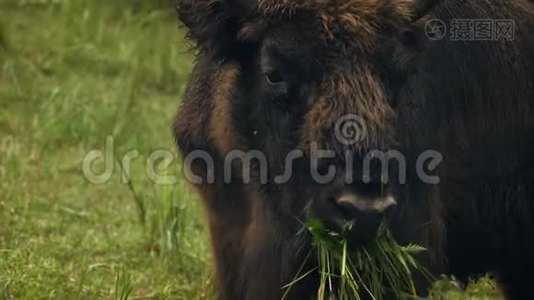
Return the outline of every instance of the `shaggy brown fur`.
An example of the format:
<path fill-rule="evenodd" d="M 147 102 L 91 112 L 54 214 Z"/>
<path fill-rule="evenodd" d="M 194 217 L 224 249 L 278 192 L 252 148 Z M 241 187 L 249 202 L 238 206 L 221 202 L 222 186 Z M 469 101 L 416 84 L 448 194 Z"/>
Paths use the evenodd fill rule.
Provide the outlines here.
<path fill-rule="evenodd" d="M 231 112 L 231 101 L 239 71 L 237 65 L 227 64 L 222 67 L 218 76 L 216 83 L 216 89 L 214 92 L 213 106 L 211 109 L 212 113 L 212 117 L 210 121 L 210 128 L 211 136 L 216 147 L 222 154 L 228 153 L 232 150 L 238 149 L 236 141 L 238 138 L 236 131 L 233 127 Z"/>
<path fill-rule="evenodd" d="M 412 165 L 423 150 L 435 149 L 445 157 L 437 173 L 442 178 L 439 185 L 427 185 L 420 181 L 413 169 L 408 170 L 408 183 L 387 185 L 386 190 L 394 195 L 400 204 L 388 216 L 389 226 L 400 243 L 414 242 L 427 246 L 429 255 L 420 258 L 435 273 L 453 274 L 463 279 L 487 272 L 497 273 L 509 298 L 518 299 L 530 296 L 531 269 L 534 265 L 534 171 L 534 56 L 532 3 L 517 0 L 465 1 L 443 0 L 435 7 L 421 0 L 177 0 L 178 14 L 198 52 L 196 65 L 173 129 L 183 156 L 197 150 L 207 151 L 216 163 L 212 171 L 202 161 L 195 161 L 190 170 L 206 179 L 214 171 L 216 183 L 198 185 L 209 220 L 221 299 L 279 299 L 283 293 L 283 286 L 293 280 L 299 269 L 312 270 L 318 262 L 304 260 L 311 248 L 309 237 L 302 229 L 302 223 L 311 214 L 321 212 L 324 195 L 334 185 L 317 185 L 310 178 L 308 149 L 312 143 L 339 153 L 351 152 L 357 157 L 366 151 L 395 149 L 405 154 L 408 163 Z M 428 41 L 424 32 L 426 21 L 437 17 L 449 25 L 455 19 L 509 19 L 515 22 L 514 41 Z M 268 159 L 269 183 L 260 185 L 257 163 L 251 165 L 252 183 L 244 184 L 235 164 L 231 182 L 224 182 L 225 154 L 236 149 L 262 151 Z M 339 117 L 354 113 L 365 121 L 367 136 L 354 146 L 340 145 L 332 130 Z M 293 163 L 294 176 L 288 183 L 276 184 L 273 178 L 283 172 L 286 154 L 295 149 L 305 150 L 305 157 Z M 312 298 L 317 290 L 317 277 L 310 276 L 291 289 L 289 299 Z M 277 72 L 286 90 L 280 92 L 279 84 L 267 84 L 265 77 L 274 68 Z M 373 188 L 352 186 L 358 193 L 374 193 Z M 345 161 L 336 158 L 331 163 L 339 167 Z M 423 293 L 427 283 L 420 286 Z"/>
<path fill-rule="evenodd" d="M 388 135 L 388 130 L 394 118 L 394 113 L 389 104 L 384 87 L 381 82 L 377 81 L 376 73 L 371 70 L 365 63 L 360 63 L 351 71 L 346 71 L 332 74 L 318 87 L 317 98 L 312 100 L 316 105 L 304 116 L 303 131 L 303 139 L 300 147 L 305 150 L 310 149 L 311 143 L 321 141 L 329 142 L 325 134 L 330 136 L 331 132 L 325 133 L 323 128 L 333 128 L 338 120 L 347 114 L 346 112 L 359 112 L 366 126 L 365 140 L 360 141 L 363 147 L 368 147 L 372 145 L 378 145 L 382 139 Z M 324 143 L 317 146 L 322 149 L 328 149 L 328 145 Z"/>

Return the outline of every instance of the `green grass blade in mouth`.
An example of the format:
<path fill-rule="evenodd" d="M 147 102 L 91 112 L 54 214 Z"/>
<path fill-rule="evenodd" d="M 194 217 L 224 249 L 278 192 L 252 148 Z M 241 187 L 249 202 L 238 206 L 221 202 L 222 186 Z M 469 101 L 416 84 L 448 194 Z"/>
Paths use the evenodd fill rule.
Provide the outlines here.
<path fill-rule="evenodd" d="M 393 295 L 398 299 L 417 298 L 417 293 L 415 283 L 413 279 L 413 272 L 420 272 L 430 281 L 431 277 L 424 267 L 419 264 L 414 256 L 427 250 L 423 247 L 413 244 L 402 246 L 398 244 L 387 230 L 381 230 L 378 238 L 366 243 L 353 243 L 347 233 L 350 227 L 340 233 L 327 229 L 320 220 L 313 219 L 307 223 L 307 228 L 312 238 L 312 244 L 317 254 L 317 268 L 320 278 L 317 294 L 317 299 L 359 299 L 363 296 L 373 299 L 382 299 L 387 295 Z M 312 270 L 303 275 L 300 271 L 293 283 L 313 274 Z"/>

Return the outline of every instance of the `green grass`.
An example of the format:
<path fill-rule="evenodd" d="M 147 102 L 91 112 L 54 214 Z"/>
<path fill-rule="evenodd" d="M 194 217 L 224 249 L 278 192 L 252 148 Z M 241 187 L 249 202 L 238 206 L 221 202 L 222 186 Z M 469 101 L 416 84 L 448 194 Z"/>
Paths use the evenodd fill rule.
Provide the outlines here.
<path fill-rule="evenodd" d="M 381 226 L 377 239 L 362 244 L 358 243 L 351 243 L 350 230 L 353 224 L 349 223 L 343 232 L 336 232 L 326 228 L 320 220 L 313 219 L 305 225 L 312 238 L 314 251 L 310 251 L 305 261 L 316 259 L 319 267 L 309 270 L 300 269 L 295 279 L 286 285 L 284 296 L 289 293 L 294 285 L 314 273 L 318 274 L 320 281 L 316 296 L 318 300 L 385 299 L 419 299 L 415 281 L 416 274 L 423 279 L 433 284 L 428 298 L 457 300 L 464 299 L 497 299 L 501 298 L 493 281 L 486 277 L 470 282 L 466 289 L 462 291 L 458 289 L 456 279 L 443 276 L 437 278 L 428 271 L 424 266 L 419 264 L 415 258 L 427 250 L 416 244 L 402 246 L 397 243 L 387 229 Z M 316 253 L 316 257 L 312 257 L 311 253 Z"/>
<path fill-rule="evenodd" d="M 192 63 L 172 10 L 165 1 L 66 1 L 0 1 L 0 299 L 125 299 L 129 298 L 182 299 L 203 298 L 210 290 L 211 284 L 207 240 L 202 216 L 193 193 L 183 184 L 160 186 L 153 184 L 144 169 L 147 157 L 153 150 L 162 149 L 175 153 L 170 127 Z M 104 149 L 107 136 L 113 136 L 114 158 L 118 162 L 127 151 L 136 149 L 140 156 L 132 162 L 131 184 L 122 184 L 120 166 L 117 162 L 111 180 L 103 185 L 93 185 L 85 179 L 82 172 L 82 158 L 93 149 Z M 180 166 L 177 158 L 165 172 L 178 175 Z"/>
<path fill-rule="evenodd" d="M 364 244 L 359 243 L 355 244 L 350 242 L 351 238 L 349 232 L 352 225 L 348 224 L 346 231 L 339 233 L 326 229 L 320 220 L 311 220 L 307 225 L 309 231 L 312 236 L 314 246 L 317 252 L 317 260 L 319 264 L 317 271 L 320 276 L 320 284 L 317 294 L 318 300 L 329 299 L 349 300 L 354 299 L 384 299 L 386 295 L 393 296 L 397 299 L 417 299 L 417 293 L 413 273 L 417 271 L 427 276 L 428 280 L 432 280 L 427 270 L 418 264 L 414 256 L 426 250 L 416 245 L 401 246 L 395 242 L 388 231 L 382 228 L 378 238 Z M 304 278 L 300 275 L 297 280 Z"/>
<path fill-rule="evenodd" d="M 174 185 L 155 185 L 145 171 L 146 158 L 156 149 L 175 153 L 170 128 L 193 61 L 167 0 L 0 0 L 0 299 L 195 299 L 212 298 L 211 262 L 204 218 L 195 195 L 181 179 Z M 108 136 L 113 138 L 113 175 L 107 184 L 93 185 L 83 175 L 82 168 L 84 155 L 95 149 L 104 151 Z M 129 175 L 124 183 L 121 161 L 124 155 L 135 148 L 140 156 L 133 161 Z M 487 280 L 473 287 L 467 295 L 494 295 L 492 283 Z M 162 173 L 179 176 L 180 162 L 176 159 Z M 438 286 L 437 291 L 450 291 L 445 281 Z M 102 170 L 104 164 L 96 164 L 95 170 Z"/>

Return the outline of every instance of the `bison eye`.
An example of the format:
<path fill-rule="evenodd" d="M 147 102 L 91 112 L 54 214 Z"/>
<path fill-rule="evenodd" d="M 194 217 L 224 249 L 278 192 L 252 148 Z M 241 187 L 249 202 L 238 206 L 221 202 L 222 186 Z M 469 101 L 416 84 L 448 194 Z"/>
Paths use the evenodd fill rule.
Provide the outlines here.
<path fill-rule="evenodd" d="M 276 70 L 269 70 L 271 71 L 267 71 L 265 75 L 266 77 L 267 83 L 269 83 L 271 85 L 276 85 L 283 84 L 284 82 L 284 80 L 280 72 Z"/>

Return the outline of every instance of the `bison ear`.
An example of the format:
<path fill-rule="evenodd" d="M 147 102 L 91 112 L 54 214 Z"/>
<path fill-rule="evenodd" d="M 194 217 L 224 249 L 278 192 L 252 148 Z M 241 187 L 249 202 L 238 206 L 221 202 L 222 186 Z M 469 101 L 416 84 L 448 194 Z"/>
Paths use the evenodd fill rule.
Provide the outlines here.
<path fill-rule="evenodd" d="M 410 20 L 413 22 L 417 21 L 427 15 L 438 4 L 440 0 L 411 0 L 406 2 L 409 6 L 410 16 Z"/>
<path fill-rule="evenodd" d="M 238 35 L 244 21 L 255 12 L 255 9 L 257 0 L 176 0 L 176 8 L 180 21 L 184 24 L 188 31 L 187 37 L 195 43 L 196 48 L 203 52 L 218 56 L 223 56 L 228 54 L 236 45 Z"/>

